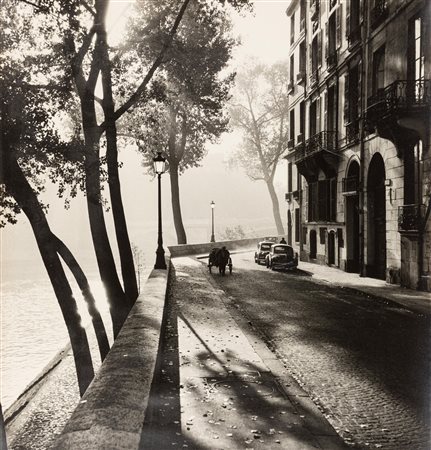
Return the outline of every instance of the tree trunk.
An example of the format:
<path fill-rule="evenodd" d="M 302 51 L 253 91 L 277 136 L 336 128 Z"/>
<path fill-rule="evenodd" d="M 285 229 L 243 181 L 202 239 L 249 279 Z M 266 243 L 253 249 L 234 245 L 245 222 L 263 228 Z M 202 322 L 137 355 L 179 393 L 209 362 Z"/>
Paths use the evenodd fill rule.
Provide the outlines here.
<path fill-rule="evenodd" d="M 36 195 L 23 174 L 15 158 L 9 154 L 10 149 L 5 148 L 8 144 L 3 141 L 4 182 L 8 193 L 12 195 L 29 220 L 35 236 L 39 250 L 62 312 L 69 335 L 74 357 L 80 393 L 83 395 L 94 376 L 94 371 L 88 342 L 85 330 L 81 324 L 81 318 L 78 312 L 77 305 L 54 244 L 51 231 Z"/>
<path fill-rule="evenodd" d="M 177 244 L 187 244 L 187 238 L 182 219 L 180 200 L 179 187 L 179 181 L 178 166 L 174 164 L 169 166 L 170 181 L 171 187 L 171 199 L 173 215 L 174 223 L 175 228 L 177 236 Z"/>
<path fill-rule="evenodd" d="M 125 292 L 127 297 L 134 303 L 138 295 L 138 289 L 133 257 L 125 216 L 122 199 L 118 167 L 118 159 L 117 136 L 116 123 L 114 117 L 114 103 L 112 91 L 111 64 L 110 65 L 106 36 L 106 31 L 99 32 L 101 57 L 103 62 L 101 72 L 102 76 L 103 94 L 103 105 L 106 127 L 107 151 L 107 159 L 110 195 L 112 209 L 117 242 L 120 258 L 122 275 Z"/>
<path fill-rule="evenodd" d="M 266 180 L 267 187 L 271 198 L 273 210 L 273 214 L 277 230 L 278 235 L 284 235 L 284 229 L 280 215 L 279 204 L 278 198 L 273 185 L 273 181 L 272 180 L 268 180 L 267 182 Z"/>
<path fill-rule="evenodd" d="M 104 216 L 101 196 L 100 173 L 99 143 L 100 137 L 99 130 L 97 126 L 94 104 L 91 96 L 81 100 L 81 106 L 85 140 L 85 176 L 87 205 L 92 238 L 101 279 L 105 287 L 110 306 L 110 310 L 113 326 L 114 339 L 117 336 L 129 312 L 133 302 L 125 295 L 118 276 L 112 251 L 109 241 Z"/>
<path fill-rule="evenodd" d="M 102 362 L 108 354 L 110 348 L 104 324 L 101 315 L 97 308 L 95 300 L 90 288 L 87 278 L 81 268 L 79 264 L 73 255 L 67 247 L 58 237 L 53 234 L 52 237 L 56 244 L 56 248 L 58 253 L 66 264 L 74 276 L 77 283 L 81 290 L 83 297 L 87 304 L 88 311 L 92 320 L 93 326 L 98 343 L 99 350 Z"/>

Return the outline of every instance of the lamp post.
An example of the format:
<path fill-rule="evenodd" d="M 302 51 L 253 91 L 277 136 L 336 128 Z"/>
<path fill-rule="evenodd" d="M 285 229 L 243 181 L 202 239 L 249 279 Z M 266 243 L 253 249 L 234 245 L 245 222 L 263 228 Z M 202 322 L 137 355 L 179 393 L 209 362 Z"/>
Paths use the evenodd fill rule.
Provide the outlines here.
<path fill-rule="evenodd" d="M 153 158 L 153 164 L 154 170 L 158 177 L 158 246 L 156 252 L 156 262 L 153 269 L 165 269 L 167 268 L 164 256 L 165 252 L 163 248 L 162 229 L 162 222 L 161 199 L 161 176 L 166 170 L 166 158 L 163 157 L 161 152 L 157 152 L 157 156 Z"/>
<path fill-rule="evenodd" d="M 215 202 L 213 201 L 211 201 L 210 206 L 211 206 L 212 218 L 212 232 L 210 242 L 215 242 L 214 229 L 214 214 Z"/>

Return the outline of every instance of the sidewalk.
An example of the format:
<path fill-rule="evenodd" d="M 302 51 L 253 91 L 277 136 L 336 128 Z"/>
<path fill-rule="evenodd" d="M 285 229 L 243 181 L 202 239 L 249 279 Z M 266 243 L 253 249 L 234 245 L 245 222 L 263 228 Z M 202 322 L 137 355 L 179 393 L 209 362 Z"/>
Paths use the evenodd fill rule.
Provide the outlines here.
<path fill-rule="evenodd" d="M 348 273 L 333 267 L 299 261 L 299 269 L 312 274 L 312 278 L 339 286 L 358 290 L 366 294 L 377 297 L 381 299 L 401 305 L 407 309 L 422 314 L 431 315 L 431 293 L 414 290 L 400 287 L 399 285 L 394 285 L 388 284 L 383 280 L 365 277 L 361 277 L 357 274 L 353 273 Z"/>
<path fill-rule="evenodd" d="M 228 300 L 223 291 L 218 289 L 201 263 L 192 258 L 180 257 L 172 259 L 173 265 L 166 314 L 166 329 L 159 356 L 160 373 L 156 374 L 143 429 L 140 448 L 153 449 L 181 448 L 204 449 L 261 449 L 274 448 L 298 450 L 319 449 L 337 450 L 346 448 L 341 439 L 308 396 L 288 373 L 281 363 Z"/>

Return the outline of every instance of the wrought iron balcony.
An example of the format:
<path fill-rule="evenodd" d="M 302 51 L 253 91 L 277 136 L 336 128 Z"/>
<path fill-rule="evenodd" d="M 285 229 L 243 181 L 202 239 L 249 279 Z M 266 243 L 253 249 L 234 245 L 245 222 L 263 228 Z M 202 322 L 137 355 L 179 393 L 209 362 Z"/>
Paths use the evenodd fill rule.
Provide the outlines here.
<path fill-rule="evenodd" d="M 413 204 L 409 205 L 403 205 L 398 208 L 398 232 L 414 232 L 421 231 L 423 226 L 423 220 L 425 216 L 425 205 L 421 204 Z"/>
<path fill-rule="evenodd" d="M 376 0 L 375 6 L 371 11 L 371 27 L 373 30 L 379 26 L 388 16 L 389 8 L 388 10 L 387 0 Z"/>
<path fill-rule="evenodd" d="M 334 131 L 323 131 L 316 134 L 307 140 L 305 142 L 302 146 L 298 145 L 295 149 L 295 163 L 296 163 L 313 155 L 320 152 L 328 152 L 334 154 L 338 151 L 338 144 L 337 133 Z"/>
<path fill-rule="evenodd" d="M 356 175 L 351 177 L 343 178 L 342 181 L 342 192 L 345 194 L 357 194 L 359 190 L 359 179 Z"/>
<path fill-rule="evenodd" d="M 376 94 L 368 98 L 368 106 L 366 112 L 366 119 L 369 124 L 375 125 L 389 117 L 396 119 L 418 113 L 424 113 L 428 112 L 431 106 L 431 80 L 418 80 L 414 81 L 398 80 L 392 83 L 383 89 L 379 89 Z"/>

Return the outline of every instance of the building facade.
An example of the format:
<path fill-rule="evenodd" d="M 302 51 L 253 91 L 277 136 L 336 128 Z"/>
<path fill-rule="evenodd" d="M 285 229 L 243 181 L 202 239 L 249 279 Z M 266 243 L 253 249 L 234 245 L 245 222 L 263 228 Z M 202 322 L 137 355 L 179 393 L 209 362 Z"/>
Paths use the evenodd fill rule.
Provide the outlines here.
<path fill-rule="evenodd" d="M 430 143 L 431 139 L 431 2 L 424 0 L 293 0 L 286 11 L 290 26 L 289 56 L 290 60 L 290 135 L 287 154 L 287 191 L 286 195 L 288 239 L 305 261 L 313 261 L 410 287 L 431 290 L 431 221 L 430 217 L 431 167 Z"/>

